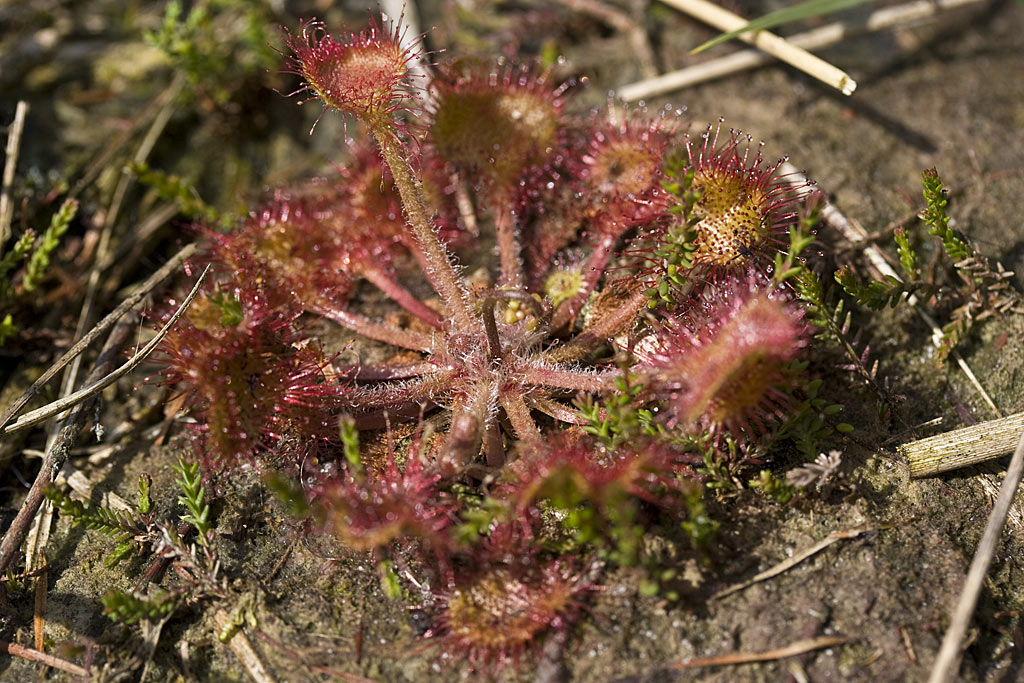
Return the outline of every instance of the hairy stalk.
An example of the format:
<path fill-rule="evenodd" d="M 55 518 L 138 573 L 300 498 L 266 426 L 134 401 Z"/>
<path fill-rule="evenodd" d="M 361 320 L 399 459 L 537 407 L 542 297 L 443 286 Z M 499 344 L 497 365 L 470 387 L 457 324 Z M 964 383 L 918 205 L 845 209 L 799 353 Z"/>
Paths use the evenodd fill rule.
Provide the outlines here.
<path fill-rule="evenodd" d="M 540 430 L 530 414 L 530 410 L 521 395 L 506 395 L 501 398 L 501 404 L 515 432 L 516 438 L 521 441 L 539 441 L 541 437 Z"/>
<path fill-rule="evenodd" d="M 382 155 L 391 172 L 401 197 L 403 206 L 419 248 L 423 255 L 427 266 L 425 274 L 444 302 L 457 326 L 468 330 L 478 326 L 469 303 L 465 287 L 460 278 L 451 256 L 438 237 L 416 177 L 402 153 L 393 129 L 393 122 L 388 118 L 378 118 L 369 121 L 371 130 L 380 147 Z"/>
<path fill-rule="evenodd" d="M 539 396 L 527 396 L 525 399 L 527 404 L 532 408 L 558 421 L 570 424 L 584 425 L 589 423 L 586 419 L 581 416 L 578 410 L 569 406 L 563 404 L 558 401 Z"/>
<path fill-rule="evenodd" d="M 500 286 L 521 289 L 524 282 L 523 266 L 516 226 L 515 217 L 511 208 L 511 202 L 499 199 L 496 203 L 498 209 L 494 219 L 500 262 Z"/>
<path fill-rule="evenodd" d="M 567 344 L 549 350 L 546 355 L 547 360 L 554 362 L 563 362 L 581 360 L 591 353 L 596 345 L 601 344 L 614 335 L 620 330 L 629 326 L 639 313 L 647 306 L 648 297 L 644 289 L 639 289 L 613 313 L 603 316 L 595 325 L 576 337 Z"/>
<path fill-rule="evenodd" d="M 418 361 L 406 363 L 398 363 L 391 365 L 333 365 L 336 371 L 354 380 L 361 381 L 383 381 L 416 377 L 436 372 L 438 367 L 429 361 Z"/>
<path fill-rule="evenodd" d="M 575 391 L 598 392 L 610 388 L 612 375 L 608 373 L 598 374 L 536 365 L 524 369 L 521 374 L 521 378 L 524 384 L 550 387 Z"/>
<path fill-rule="evenodd" d="M 441 461 L 449 463 L 459 471 L 470 463 L 480 450 L 484 438 L 493 421 L 491 414 L 496 388 L 493 380 L 488 379 L 477 384 L 468 397 L 457 398 L 452 407 L 451 427 L 443 445 Z M 489 445 L 487 456 L 489 466 L 498 467 L 504 464 L 504 449 L 496 450 L 492 441 Z"/>
<path fill-rule="evenodd" d="M 367 338 L 412 350 L 428 352 L 432 349 L 431 339 L 426 335 L 411 331 L 397 328 L 375 322 L 361 315 L 339 308 L 330 309 L 315 307 L 311 307 L 310 312 L 320 315 L 334 322 Z"/>
<path fill-rule="evenodd" d="M 419 300 L 384 269 L 372 264 L 364 264 L 359 272 L 369 281 L 405 310 L 423 322 L 438 329 L 443 327 L 443 318 L 439 313 Z"/>

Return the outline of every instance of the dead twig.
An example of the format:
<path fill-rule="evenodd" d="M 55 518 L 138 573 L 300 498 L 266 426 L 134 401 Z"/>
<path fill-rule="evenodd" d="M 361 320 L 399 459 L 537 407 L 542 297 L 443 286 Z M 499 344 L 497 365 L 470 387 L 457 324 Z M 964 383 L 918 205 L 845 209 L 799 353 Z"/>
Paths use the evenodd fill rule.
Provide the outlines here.
<path fill-rule="evenodd" d="M 8 129 L 8 136 L 5 151 L 5 162 L 0 189 L 0 256 L 2 256 L 4 245 L 11 235 L 10 226 L 13 213 L 13 206 L 10 196 L 13 184 L 25 122 L 29 109 L 27 101 L 19 100 L 16 106 L 14 118 Z"/>
<path fill-rule="evenodd" d="M 129 360 L 112 372 L 97 380 L 90 382 L 80 390 L 40 408 L 24 414 L 13 423 L 4 428 L 0 433 L 5 435 L 31 426 L 47 419 L 93 396 L 132 370 L 152 353 L 197 295 L 210 267 L 207 266 L 186 298 L 167 322 L 152 339 Z"/>
<path fill-rule="evenodd" d="M 55 478 L 66 460 L 82 426 L 85 422 L 93 403 L 93 397 L 79 403 L 62 424 L 57 438 L 48 450 L 38 474 L 17 515 L 0 542 L 0 573 L 4 572 L 9 566 L 26 535 L 44 500 L 44 490 Z M 126 343 L 135 329 L 129 320 L 120 320 L 111 332 L 86 382 L 96 382 L 111 370 L 120 354 L 121 347 Z"/>
<path fill-rule="evenodd" d="M 74 358 L 80 354 L 98 337 L 126 313 L 135 306 L 161 282 L 175 272 L 180 265 L 194 254 L 198 246 L 193 243 L 186 246 L 141 284 L 133 294 L 127 298 L 106 316 L 74 345 L 24 392 L 20 398 L 13 402 L 0 419 L 0 428 L 5 427 L 30 399 L 39 393 L 42 387 Z"/>
<path fill-rule="evenodd" d="M 51 667 L 79 677 L 89 677 L 89 673 L 87 669 L 62 659 L 34 649 L 28 648 L 12 643 L 1 641 L 0 642 L 8 654 L 32 661 L 39 662 Z"/>
<path fill-rule="evenodd" d="M 268 671 L 262 660 L 242 630 L 237 630 L 227 643 L 252 680 L 258 683 L 272 683 L 276 680 Z M 214 613 L 214 622 L 219 632 L 223 632 L 229 625 L 229 613 L 221 608 Z"/>
<path fill-rule="evenodd" d="M 1022 430 L 1013 456 L 1009 465 L 997 499 L 989 516 L 984 533 L 976 551 L 950 623 L 928 679 L 929 683 L 941 683 L 956 679 L 961 655 L 961 645 L 970 622 L 985 578 L 1024 472 L 1024 430 Z"/>
<path fill-rule="evenodd" d="M 824 636 L 815 638 L 797 641 L 787 646 L 758 653 L 736 653 L 712 657 L 689 659 L 669 664 L 674 668 L 692 668 L 697 667 L 731 665 L 777 660 L 839 645 L 850 642 L 851 638 L 840 636 Z"/>
<path fill-rule="evenodd" d="M 856 81 L 842 70 L 803 49 L 791 44 L 778 35 L 763 30 L 741 34 L 738 38 L 779 59 L 847 95 L 851 95 L 857 87 Z M 697 19 L 723 31 L 731 31 L 743 28 L 750 22 L 725 9 L 706 0 L 661 0 L 665 3 Z"/>
<path fill-rule="evenodd" d="M 1012 453 L 1024 426 L 1024 412 L 977 424 L 908 443 L 899 448 L 900 453 L 908 459 L 911 476 L 915 478 L 924 477 L 980 463 Z"/>
<path fill-rule="evenodd" d="M 919 21 L 933 16 L 939 12 L 981 2 L 983 0 L 918 0 L 900 6 L 878 9 L 860 23 L 837 22 L 812 30 L 787 37 L 789 44 L 805 50 L 813 50 L 832 45 L 854 35 L 873 32 Z M 769 63 L 773 58 L 763 51 L 750 49 L 736 52 L 720 58 L 697 64 L 658 76 L 626 85 L 618 90 L 617 95 L 627 103 L 667 93 L 757 67 Z"/>
<path fill-rule="evenodd" d="M 874 527 L 859 527 L 853 529 L 833 532 L 827 537 L 806 550 L 800 552 L 775 566 L 756 575 L 750 579 L 722 590 L 711 596 L 710 600 L 716 600 L 740 591 L 754 584 L 779 575 L 838 541 L 857 537 L 875 529 Z"/>

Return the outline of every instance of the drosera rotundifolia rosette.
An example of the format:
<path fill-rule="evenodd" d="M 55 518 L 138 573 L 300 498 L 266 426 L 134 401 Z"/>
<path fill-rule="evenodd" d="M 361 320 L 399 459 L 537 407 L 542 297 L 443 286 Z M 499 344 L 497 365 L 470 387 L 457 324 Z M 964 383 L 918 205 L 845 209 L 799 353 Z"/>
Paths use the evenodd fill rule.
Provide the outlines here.
<path fill-rule="evenodd" d="M 771 273 L 811 189 L 791 186 L 746 137 L 718 126 L 691 140 L 679 112 L 646 113 L 615 106 L 588 115 L 571 112 L 571 88 L 534 64 L 449 62 L 414 76 L 408 67 L 422 52 L 416 40 L 404 44 L 401 26 L 375 17 L 363 31 L 333 34 L 315 19 L 284 35 L 291 73 L 303 79 L 300 88 L 328 109 L 358 120 L 370 139 L 353 145 L 338 178 L 280 190 L 229 234 L 202 229 L 217 279 L 164 343 L 165 376 L 181 385 L 196 422 L 195 445 L 212 477 L 244 464 L 295 477 L 312 503 L 318 527 L 358 552 L 370 552 L 391 583 L 415 579 L 411 602 L 437 616 L 427 635 L 453 657 L 464 653 L 472 666 L 497 667 L 516 662 L 550 633 L 570 629 L 607 566 L 650 563 L 641 541 L 645 532 L 667 522 L 703 530 L 701 496 L 708 457 L 737 472 L 779 429 L 803 383 L 799 361 L 813 350 L 799 301 Z M 344 365 L 307 331 L 309 318 L 317 316 L 390 348 L 391 361 Z M 360 300 L 358 282 L 378 288 L 400 313 L 381 320 Z M 468 191 L 481 231 L 467 230 L 458 194 Z M 482 252 L 493 257 L 487 271 L 466 272 L 465 257 Z"/>

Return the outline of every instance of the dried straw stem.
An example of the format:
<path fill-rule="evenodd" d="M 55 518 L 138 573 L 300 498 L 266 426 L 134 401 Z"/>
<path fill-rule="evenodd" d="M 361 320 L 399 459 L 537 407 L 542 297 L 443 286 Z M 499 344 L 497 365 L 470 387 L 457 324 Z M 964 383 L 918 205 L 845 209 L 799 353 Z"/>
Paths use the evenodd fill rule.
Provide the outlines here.
<path fill-rule="evenodd" d="M 1004 456 L 1012 452 L 1024 427 L 1024 411 L 1013 415 L 981 423 L 911 442 L 900 447 L 900 452 L 909 462 L 911 476 L 916 478 L 930 476 L 943 472 L 973 465 Z"/>
<path fill-rule="evenodd" d="M 803 49 L 792 44 L 783 38 L 767 31 L 758 31 L 742 34 L 738 38 L 779 59 L 847 95 L 851 95 L 857 87 L 856 82 L 842 70 Z M 733 31 L 742 28 L 748 24 L 747 20 L 706 0 L 662 0 L 667 4 L 723 31 Z"/>
<path fill-rule="evenodd" d="M 983 0 L 917 0 L 903 5 L 879 9 L 860 22 L 836 22 L 788 37 L 789 44 L 804 50 L 814 50 L 836 44 L 849 37 L 860 34 L 873 32 L 933 17 L 940 12 L 978 3 Z M 627 103 L 671 92 L 760 66 L 771 61 L 772 56 L 759 50 L 750 49 L 733 53 L 717 59 L 697 64 L 623 86 L 616 94 Z"/>

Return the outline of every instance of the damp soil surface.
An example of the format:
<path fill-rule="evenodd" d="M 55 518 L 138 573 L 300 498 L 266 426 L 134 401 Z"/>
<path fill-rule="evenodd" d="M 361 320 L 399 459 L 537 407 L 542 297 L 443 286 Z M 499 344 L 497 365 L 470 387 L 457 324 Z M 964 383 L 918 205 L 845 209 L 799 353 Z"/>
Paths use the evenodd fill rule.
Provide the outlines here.
<path fill-rule="evenodd" d="M 648 593 L 637 570 L 611 569 L 601 572 L 573 628 L 494 676 L 516 680 L 639 681 L 913 681 L 926 679 L 987 517 L 1005 461 L 912 481 L 896 445 L 996 416 L 955 364 L 936 362 L 929 328 L 905 305 L 873 315 L 856 309 L 851 320 L 887 400 L 858 384 L 837 353 L 824 393 L 842 404 L 855 432 L 834 442 L 843 464 L 828 486 L 779 504 L 750 486 L 708 495 L 709 513 L 721 526 L 707 549 L 696 556 L 670 522 L 644 541 L 675 573 L 676 600 Z M 1024 15 L 1020 2 L 973 5 L 939 21 L 847 40 L 820 53 L 857 79 L 857 93 L 847 98 L 787 67 L 772 65 L 645 101 L 648 110 L 687 108 L 683 119 L 695 134 L 718 119 L 763 141 L 766 159 L 788 155 L 842 212 L 892 253 L 892 226 L 904 224 L 928 257 L 930 245 L 919 222 L 921 170 L 935 167 L 951 191 L 954 223 L 984 253 L 1016 273 L 1011 286 L 1024 289 Z M 105 680 L 246 680 L 237 651 L 217 639 L 225 612 L 250 616 L 245 635 L 273 681 L 487 679 L 421 636 L 434 624 L 413 590 L 402 599 L 385 598 L 373 560 L 304 530 L 252 472 L 244 471 L 216 481 L 214 511 L 225 595 L 184 605 L 160 630 L 116 625 L 104 615 L 100 597 L 112 587 L 131 591 L 150 558 L 131 558 L 110 569 L 104 561 L 114 541 L 57 519 L 46 550 L 44 650 L 70 660 L 90 663 L 95 676 Z M 0 119 L 11 121 L 17 98 L 31 103 L 15 187 L 16 221 L 43 225 L 63 191 L 79 192 L 83 216 L 56 255 L 57 276 L 19 341 L 0 350 L 6 402 L 69 345 L 103 222 L 123 172 L 146 130 L 135 123 L 173 79 L 173 69 L 141 36 L 163 20 L 160 3 L 4 1 L 0 5 Z M 149 164 L 187 177 L 206 201 L 224 211 L 237 210 L 267 190 L 328 170 L 346 148 L 341 117 L 324 117 L 312 138 L 306 134 L 319 112 L 277 95 L 293 85 L 287 77 L 259 68 L 226 84 L 227 94 L 190 84 L 148 157 Z M 628 38 L 600 20 L 549 2 L 476 2 L 418 2 L 432 49 L 458 54 L 554 54 L 565 78 L 586 76 L 575 103 L 581 113 L 604 104 L 609 91 L 643 77 Z M 91 433 L 71 461 L 100 490 L 133 500 L 139 474 L 151 475 L 157 514 L 170 514 L 177 506 L 172 465 L 187 446 L 186 428 L 165 418 L 161 401 L 170 394 L 139 372 L 105 392 L 100 422 L 120 439 L 100 454 Z M 1004 531 L 969 632 L 960 675 L 965 681 L 1014 681 L 1024 669 L 1024 529 L 1011 521 Z M 180 214 L 149 225 L 167 201 L 132 183 L 113 225 L 115 261 L 103 271 L 97 306 L 109 310 L 122 286 L 147 276 L 189 237 Z M 1010 313 L 979 323 L 958 349 L 1004 415 L 1024 410 L 1024 320 Z M 613 4 L 639 16 L 661 71 L 728 53 L 731 44 L 694 58 L 687 51 L 713 34 L 664 6 L 635 0 Z M 2 448 L 4 527 L 25 496 L 19 480 L 34 476 L 45 435 L 41 430 L 8 441 Z M 0 639 L 32 645 L 35 591 L 29 582 L 11 580 L 0 603 Z M 362 21 L 360 3 L 284 3 L 263 9 L 271 27 L 316 14 L 333 24 Z M 838 645 L 756 663 L 683 667 L 688 659 L 770 651 L 826 635 L 845 639 Z M 826 225 L 819 232 L 820 270 L 862 260 L 862 246 Z M 814 546 L 834 533 L 842 538 L 788 570 L 725 596 L 715 595 Z M 0 658 L 0 680 L 73 679 L 16 657 Z M 783 455 L 764 466 L 781 474 L 797 463 Z M 739 9 L 751 17 L 773 7 L 746 1 Z M 854 22 L 874 5 L 843 13 Z"/>

